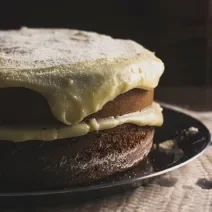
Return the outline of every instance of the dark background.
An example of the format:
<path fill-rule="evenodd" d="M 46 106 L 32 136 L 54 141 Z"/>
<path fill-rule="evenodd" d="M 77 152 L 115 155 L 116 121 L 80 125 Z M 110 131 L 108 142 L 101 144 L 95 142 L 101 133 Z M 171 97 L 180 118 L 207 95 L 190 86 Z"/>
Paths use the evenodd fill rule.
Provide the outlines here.
<path fill-rule="evenodd" d="M 212 4 L 210 0 L 126 0 L 101 1 L 73 0 L 65 1 L 20 1 L 0 0 L 0 28 L 4 29 L 19 28 L 20 26 L 35 27 L 56 27 L 75 28 L 96 31 L 102 33 L 108 34 L 114 37 L 125 38 L 129 38 L 135 40 L 154 52 L 165 62 L 166 70 L 159 85 L 166 86 L 208 86 L 212 84 L 212 74 L 210 74 L 211 53 L 210 46 L 212 46 L 210 39 L 211 30 L 210 23 L 210 9 Z"/>

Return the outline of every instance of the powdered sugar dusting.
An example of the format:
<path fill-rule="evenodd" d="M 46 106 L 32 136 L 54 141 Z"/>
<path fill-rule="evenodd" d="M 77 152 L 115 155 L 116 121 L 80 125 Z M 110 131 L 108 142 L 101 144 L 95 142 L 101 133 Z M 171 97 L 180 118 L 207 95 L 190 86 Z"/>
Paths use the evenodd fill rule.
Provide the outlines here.
<path fill-rule="evenodd" d="M 73 170 L 76 169 L 80 169 L 81 171 L 85 171 L 97 166 L 101 167 L 102 172 L 103 171 L 112 172 L 114 168 L 114 166 L 121 170 L 128 168 L 132 166 L 142 159 L 149 153 L 150 149 L 151 140 L 152 140 L 154 134 L 150 134 L 152 135 L 147 136 L 147 145 L 145 149 L 144 147 L 142 152 L 141 153 L 140 145 L 122 152 L 114 152 L 106 155 L 105 157 L 101 158 L 93 158 L 89 161 L 81 161 L 76 164 L 72 163 L 69 162 L 69 168 Z M 134 155 L 133 160 L 129 160 L 131 155 Z M 68 159 L 67 161 L 66 159 L 66 163 L 68 163 Z M 137 158 L 136 160 L 134 159 Z"/>
<path fill-rule="evenodd" d="M 34 29 L 22 28 L 19 30 L 0 31 L 0 64 L 1 68 L 18 68 L 22 69 L 35 68 L 42 68 L 69 64 L 73 64 L 84 61 L 91 61 L 104 58 L 111 60 L 119 57 L 124 58 L 134 57 L 145 49 L 142 46 L 133 41 L 129 40 L 114 39 L 111 37 L 93 32 L 65 29 Z"/>

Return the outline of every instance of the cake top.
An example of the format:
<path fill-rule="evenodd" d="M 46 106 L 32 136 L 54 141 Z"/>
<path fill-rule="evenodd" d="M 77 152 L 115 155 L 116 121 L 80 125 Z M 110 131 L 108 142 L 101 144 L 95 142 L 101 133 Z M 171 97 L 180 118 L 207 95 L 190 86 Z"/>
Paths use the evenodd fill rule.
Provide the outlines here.
<path fill-rule="evenodd" d="M 43 68 L 62 65 L 73 64 L 84 61 L 93 61 L 106 58 L 110 60 L 118 58 L 131 58 L 142 52 L 147 51 L 140 45 L 133 41 L 129 40 L 114 39 L 111 37 L 93 32 L 65 29 L 34 29 L 22 28 L 19 30 L 0 31 L 0 62 L 1 68 L 17 68 L 21 69 L 38 68 Z"/>
<path fill-rule="evenodd" d="M 0 88 L 11 87 L 22 87 L 30 89 L 40 93 L 46 98 L 53 114 L 60 121 L 68 125 L 75 124 L 81 121 L 87 116 L 98 111 L 109 101 L 111 101 L 121 94 L 135 88 L 148 89 L 152 89 L 157 86 L 164 69 L 163 63 L 152 53 L 134 41 L 128 40 L 115 39 L 109 36 L 99 34 L 92 32 L 87 32 L 78 30 L 62 29 L 33 29 L 23 28 L 19 30 L 0 31 Z"/>

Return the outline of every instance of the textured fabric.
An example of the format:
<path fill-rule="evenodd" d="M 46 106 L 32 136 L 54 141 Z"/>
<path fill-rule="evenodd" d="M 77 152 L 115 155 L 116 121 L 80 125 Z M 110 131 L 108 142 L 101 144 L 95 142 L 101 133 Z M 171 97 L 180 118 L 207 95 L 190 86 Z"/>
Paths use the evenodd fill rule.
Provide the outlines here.
<path fill-rule="evenodd" d="M 204 154 L 187 165 L 162 176 L 157 178 L 147 186 L 138 188 L 133 191 L 103 199 L 85 203 L 85 204 L 76 206 L 68 205 L 64 205 L 48 207 L 41 207 L 33 208 L 29 211 L 50 212 L 68 212 L 72 211 L 79 212 L 85 212 L 89 211 L 96 212 L 105 212 L 109 211 L 120 212 L 124 211 L 129 212 L 135 211 L 140 212 L 195 212 L 199 211 L 210 212 L 212 211 L 212 146 L 210 146 Z M 212 112 L 204 112 L 198 113 L 194 111 L 179 109 L 203 121 L 207 125 L 212 133 Z M 17 211 L 17 207 L 16 210 L 3 210 L 9 212 Z M 22 211 L 22 209 L 18 209 L 18 211 Z"/>

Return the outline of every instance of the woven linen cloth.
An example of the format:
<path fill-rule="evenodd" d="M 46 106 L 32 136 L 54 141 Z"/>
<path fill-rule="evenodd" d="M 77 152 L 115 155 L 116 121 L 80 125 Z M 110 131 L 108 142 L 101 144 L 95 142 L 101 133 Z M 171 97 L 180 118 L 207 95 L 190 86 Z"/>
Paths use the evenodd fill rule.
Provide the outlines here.
<path fill-rule="evenodd" d="M 129 212 L 135 211 L 140 212 L 196 212 L 200 211 L 207 212 L 212 212 L 212 144 L 202 155 L 188 164 L 167 174 L 158 177 L 146 186 L 142 186 L 132 191 L 120 194 L 102 199 L 90 201 L 79 205 L 62 205 L 31 208 L 30 211 L 43 212 L 89 212 L 87 211 L 96 212 L 105 212 L 109 211 L 120 212 L 124 211 Z M 171 106 L 176 109 L 180 110 L 193 116 L 202 121 L 209 129 L 212 133 L 212 112 L 197 112 L 178 108 Z M 21 207 L 14 209 L 3 210 L 9 212 L 18 211 L 22 211 Z"/>

